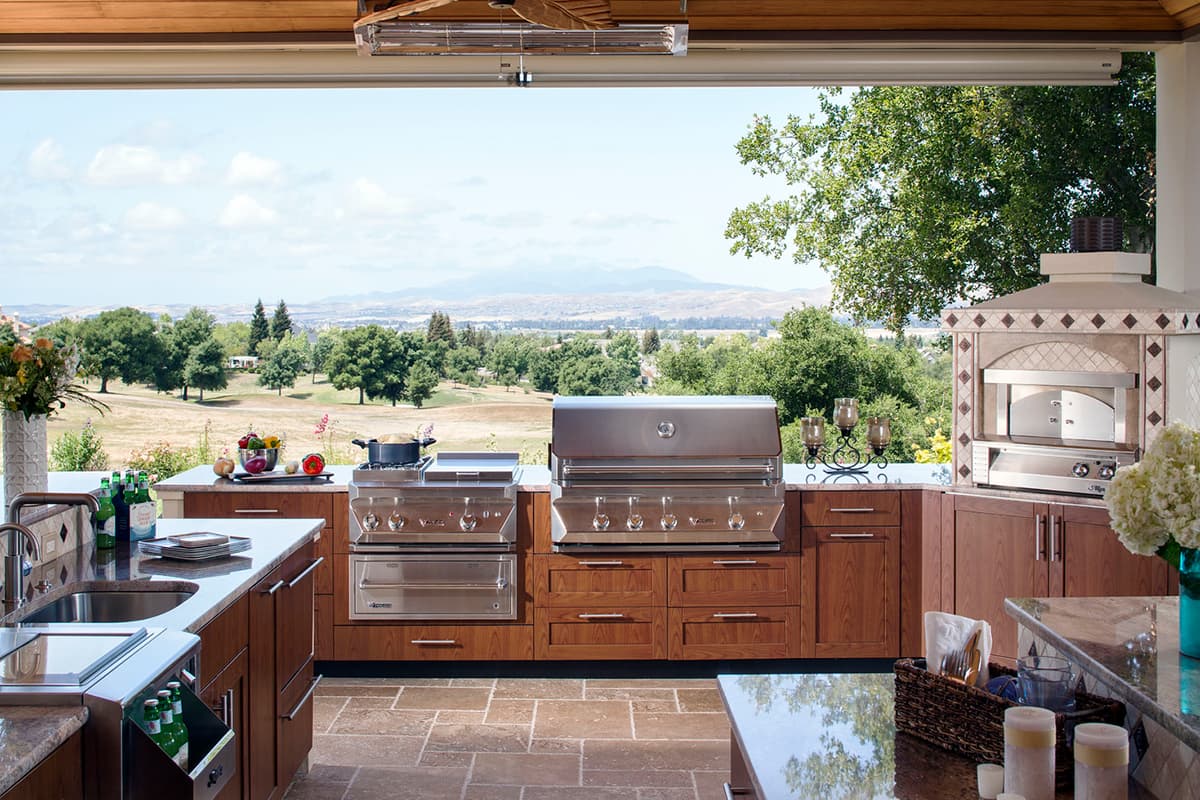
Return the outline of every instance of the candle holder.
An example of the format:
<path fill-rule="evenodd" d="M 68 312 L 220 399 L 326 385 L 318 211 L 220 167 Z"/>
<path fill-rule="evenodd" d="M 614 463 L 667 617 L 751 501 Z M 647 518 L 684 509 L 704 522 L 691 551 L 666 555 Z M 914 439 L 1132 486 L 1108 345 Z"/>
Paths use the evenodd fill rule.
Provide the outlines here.
<path fill-rule="evenodd" d="M 860 474 L 866 472 L 866 468 L 873 465 L 882 470 L 889 464 L 884 453 L 891 439 L 890 420 L 884 417 L 867 417 L 867 446 L 869 450 L 865 458 L 855 441 L 854 430 L 859 420 L 857 400 L 853 398 L 839 398 L 835 401 L 834 422 L 840 431 L 832 454 L 825 445 L 824 417 L 802 417 L 801 422 L 801 435 L 807 454 L 805 466 L 814 470 L 819 463 L 829 474 Z"/>

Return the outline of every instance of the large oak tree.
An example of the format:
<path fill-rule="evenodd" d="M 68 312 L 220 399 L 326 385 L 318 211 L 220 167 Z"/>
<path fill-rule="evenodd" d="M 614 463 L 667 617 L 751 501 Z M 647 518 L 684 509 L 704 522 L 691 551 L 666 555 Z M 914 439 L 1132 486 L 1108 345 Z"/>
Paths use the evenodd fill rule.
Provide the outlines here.
<path fill-rule="evenodd" d="M 1116 85 L 1099 87 L 876 87 L 859 89 L 846 99 L 835 90 L 820 93 L 821 119 L 790 117 L 778 127 L 767 117 L 756 118 L 736 149 L 755 175 L 783 177 L 794 194 L 751 203 L 731 213 L 726 232 L 734 252 L 792 257 L 797 264 L 815 262 L 830 274 L 836 307 L 861 320 L 880 320 L 898 334 L 912 315 L 929 320 L 954 301 L 977 301 L 1039 283 L 1039 253 L 1066 250 L 1072 217 L 1098 215 L 1123 217 L 1131 249 L 1152 251 L 1155 122 L 1154 63 L 1151 54 L 1127 54 Z"/>

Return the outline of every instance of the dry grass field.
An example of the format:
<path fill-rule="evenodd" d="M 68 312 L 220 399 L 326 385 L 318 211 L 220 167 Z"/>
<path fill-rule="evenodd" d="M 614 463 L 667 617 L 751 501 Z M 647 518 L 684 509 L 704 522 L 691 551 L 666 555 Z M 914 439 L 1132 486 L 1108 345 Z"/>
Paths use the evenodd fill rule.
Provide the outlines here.
<path fill-rule="evenodd" d="M 423 408 L 371 401 L 359 406 L 357 390 L 337 391 L 318 374 L 316 382 L 303 375 L 295 388 L 278 395 L 257 385 L 253 374 L 231 373 L 228 389 L 206 393 L 202 402 L 194 389 L 185 403 L 177 393 L 166 394 L 113 381 L 105 395 L 94 394 L 112 408 L 104 416 L 80 404 L 71 404 L 48 421 L 48 440 L 51 445 L 66 431 L 78 432 L 89 419 L 102 438 L 113 469 L 124 465 L 132 451 L 167 442 L 172 448 L 195 448 L 207 433 L 213 453 L 236 448 L 236 440 L 247 431 L 278 435 L 284 440 L 284 458 L 299 458 L 308 452 L 328 450 L 314 430 L 324 414 L 330 414 L 330 430 L 326 432 L 338 463 L 358 463 L 365 460 L 365 452 L 350 442 L 354 438 L 369 438 L 390 433 L 410 434 L 431 423 L 440 448 L 514 450 L 521 452 L 525 463 L 545 463 L 550 431 L 551 395 L 516 388 L 490 387 L 474 389 L 444 383 Z"/>

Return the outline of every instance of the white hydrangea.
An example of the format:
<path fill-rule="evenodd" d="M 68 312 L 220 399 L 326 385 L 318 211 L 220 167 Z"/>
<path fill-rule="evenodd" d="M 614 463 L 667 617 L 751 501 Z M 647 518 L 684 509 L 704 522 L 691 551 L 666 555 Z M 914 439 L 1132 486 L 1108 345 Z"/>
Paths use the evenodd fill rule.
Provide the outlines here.
<path fill-rule="evenodd" d="M 1200 548 L 1200 433 L 1177 421 L 1163 430 L 1145 453 L 1140 463 L 1119 469 L 1106 494 L 1112 526 L 1127 549 L 1135 553 L 1151 555 L 1172 537 L 1183 548 Z"/>

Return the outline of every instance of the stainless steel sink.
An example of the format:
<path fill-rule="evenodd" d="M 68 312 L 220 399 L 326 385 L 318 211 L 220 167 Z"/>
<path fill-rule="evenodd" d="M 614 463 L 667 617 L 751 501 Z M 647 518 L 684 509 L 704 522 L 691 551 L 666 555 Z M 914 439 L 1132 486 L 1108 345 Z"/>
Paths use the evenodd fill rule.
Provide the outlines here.
<path fill-rule="evenodd" d="M 81 591 L 65 595 L 27 614 L 20 615 L 18 621 L 22 623 L 110 623 L 142 620 L 170 611 L 189 599 L 195 591 L 163 590 L 148 590 L 101 590 Z"/>

